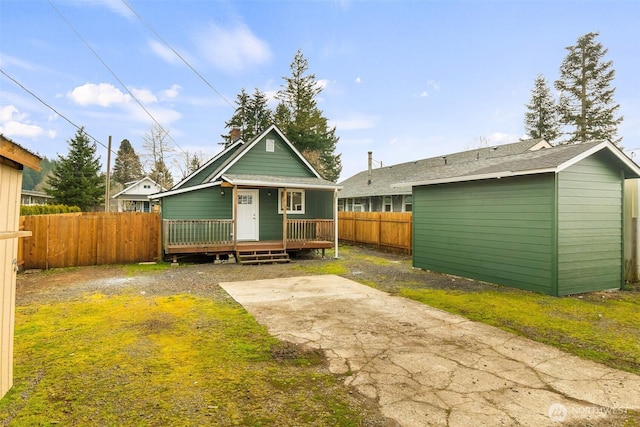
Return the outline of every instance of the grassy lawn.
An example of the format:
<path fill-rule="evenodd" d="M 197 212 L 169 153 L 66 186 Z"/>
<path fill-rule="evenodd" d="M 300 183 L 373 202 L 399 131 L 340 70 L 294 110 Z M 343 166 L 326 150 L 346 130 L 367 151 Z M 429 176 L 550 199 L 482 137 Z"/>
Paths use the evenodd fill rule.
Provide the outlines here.
<path fill-rule="evenodd" d="M 618 369 L 640 374 L 640 295 L 636 292 L 617 292 L 615 298 L 596 296 L 590 296 L 586 298 L 558 298 L 521 291 L 506 292 L 496 291 L 467 292 L 430 289 L 406 289 L 401 290 L 400 295 L 410 298 L 440 309 L 461 315 L 473 320 L 489 324 L 559 348 L 584 358 L 596 361 Z"/>
<path fill-rule="evenodd" d="M 360 425 L 360 415 L 349 404 L 350 397 L 340 378 L 326 374 L 321 367 L 323 360 L 319 354 L 295 351 L 274 339 L 239 305 L 185 294 L 152 297 L 133 292 L 121 295 L 92 294 L 77 300 L 47 304 L 32 304 L 16 307 L 14 388 L 0 401 L 0 424 L 17 426 L 78 425 L 220 425 L 270 426 L 277 425 Z"/>
<path fill-rule="evenodd" d="M 381 267 L 378 274 L 348 276 L 353 280 L 480 322 L 495 326 L 528 338 L 551 345 L 584 358 L 640 375 L 640 285 L 627 285 L 624 291 L 601 292 L 569 297 L 553 297 L 507 287 L 452 278 L 446 275 L 418 270 L 403 274 L 396 272 L 409 269 L 410 259 L 390 263 L 386 254 L 360 256 L 355 248 L 346 247 L 340 251 L 343 257 L 340 262 L 342 268 L 349 271 L 356 269 L 364 270 L 360 260 L 365 259 L 369 265 Z M 456 286 L 448 286 L 455 281 Z"/>

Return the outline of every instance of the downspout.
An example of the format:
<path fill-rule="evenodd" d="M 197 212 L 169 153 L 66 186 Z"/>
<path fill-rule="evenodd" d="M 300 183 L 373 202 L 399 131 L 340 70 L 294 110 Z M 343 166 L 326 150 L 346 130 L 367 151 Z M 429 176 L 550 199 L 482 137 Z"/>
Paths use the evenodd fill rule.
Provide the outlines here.
<path fill-rule="evenodd" d="M 232 192 L 232 202 L 233 224 L 233 243 L 234 251 L 237 255 L 237 221 L 238 223 L 237 214 L 238 191 L 238 186 L 234 184 Z"/>
<path fill-rule="evenodd" d="M 287 187 L 283 188 L 282 195 L 281 204 L 283 215 L 283 248 L 286 252 L 287 246 L 287 240 L 288 236 L 287 235 Z"/>
<path fill-rule="evenodd" d="M 339 256 L 338 251 L 338 188 L 334 189 L 334 257 L 336 260 Z"/>

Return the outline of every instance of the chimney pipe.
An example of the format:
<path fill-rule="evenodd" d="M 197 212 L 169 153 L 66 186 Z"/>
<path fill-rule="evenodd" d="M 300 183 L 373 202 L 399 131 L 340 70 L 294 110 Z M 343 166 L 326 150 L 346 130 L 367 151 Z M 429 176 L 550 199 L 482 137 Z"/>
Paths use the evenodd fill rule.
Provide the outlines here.
<path fill-rule="evenodd" d="M 372 180 L 372 151 L 369 151 L 368 154 L 368 183 L 366 184 L 370 185 Z"/>
<path fill-rule="evenodd" d="M 230 139 L 232 143 L 236 141 L 241 138 L 241 129 L 238 127 L 233 127 L 230 132 Z"/>

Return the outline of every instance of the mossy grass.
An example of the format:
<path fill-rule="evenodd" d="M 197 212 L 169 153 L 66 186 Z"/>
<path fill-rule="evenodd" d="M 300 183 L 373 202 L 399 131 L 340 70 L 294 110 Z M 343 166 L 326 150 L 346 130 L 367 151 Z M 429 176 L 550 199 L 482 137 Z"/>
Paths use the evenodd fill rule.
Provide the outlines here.
<path fill-rule="evenodd" d="M 624 292 L 592 294 L 580 297 L 567 297 L 559 298 L 516 290 L 505 292 L 490 290 L 475 292 L 435 289 L 413 289 L 403 288 L 399 295 L 416 300 L 436 308 L 462 315 L 472 320 L 483 322 L 556 347 L 585 358 L 640 375 L 640 328 L 638 328 L 638 313 L 640 313 L 640 298 L 638 293 Z"/>
<path fill-rule="evenodd" d="M 298 353 L 285 363 L 276 359 L 273 349 L 280 344 L 240 306 L 189 295 L 147 297 L 133 293 L 114 296 L 91 294 L 80 300 L 18 307 L 16 312 L 14 386 L 0 402 L 0 419 L 13 426 L 52 425 L 243 425 L 251 426 L 292 425 L 360 425 L 360 414 L 349 406 L 349 395 L 339 379 L 322 370 L 314 353 Z"/>

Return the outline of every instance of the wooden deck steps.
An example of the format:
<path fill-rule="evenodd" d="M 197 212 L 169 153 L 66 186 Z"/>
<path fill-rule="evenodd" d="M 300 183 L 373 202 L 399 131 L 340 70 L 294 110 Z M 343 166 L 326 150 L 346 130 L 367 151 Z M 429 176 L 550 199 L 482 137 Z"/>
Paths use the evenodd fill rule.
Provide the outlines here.
<path fill-rule="evenodd" d="M 288 253 L 282 249 L 268 249 L 264 250 L 237 250 L 236 257 L 240 264 L 255 264 L 278 263 L 288 263 L 290 260 Z"/>

